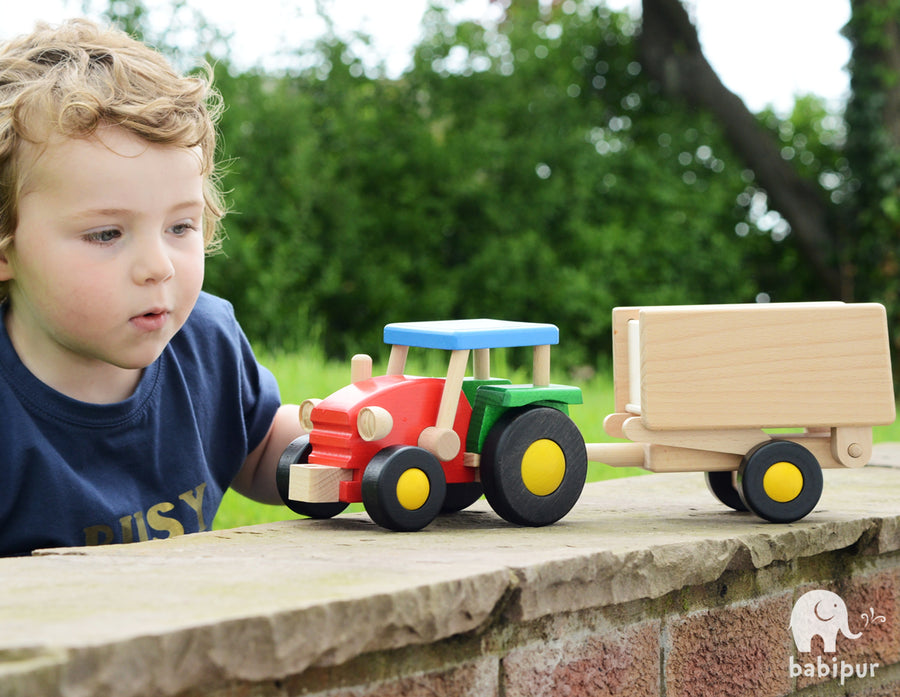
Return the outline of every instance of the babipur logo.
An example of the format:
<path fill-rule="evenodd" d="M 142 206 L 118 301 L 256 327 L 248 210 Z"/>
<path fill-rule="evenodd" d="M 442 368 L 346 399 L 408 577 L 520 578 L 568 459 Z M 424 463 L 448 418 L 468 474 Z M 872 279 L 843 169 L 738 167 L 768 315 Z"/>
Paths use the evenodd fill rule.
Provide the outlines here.
<path fill-rule="evenodd" d="M 833 655 L 836 651 L 836 642 L 838 633 L 853 641 L 862 637 L 862 632 L 853 632 L 849 625 L 849 614 L 844 600 L 838 595 L 830 591 L 820 589 L 807 592 L 798 599 L 793 608 L 790 620 L 790 628 L 798 653 L 810 653 L 812 649 L 812 638 L 818 636 L 822 640 L 824 653 Z M 792 678 L 800 676 L 839 679 L 842 686 L 847 678 L 873 676 L 878 663 L 852 664 L 832 656 L 829 662 L 818 655 L 815 662 L 796 662 L 792 655 L 789 660 L 789 668 Z M 859 616 L 865 621 L 865 627 L 886 621 L 884 616 L 876 614 L 874 607 Z"/>

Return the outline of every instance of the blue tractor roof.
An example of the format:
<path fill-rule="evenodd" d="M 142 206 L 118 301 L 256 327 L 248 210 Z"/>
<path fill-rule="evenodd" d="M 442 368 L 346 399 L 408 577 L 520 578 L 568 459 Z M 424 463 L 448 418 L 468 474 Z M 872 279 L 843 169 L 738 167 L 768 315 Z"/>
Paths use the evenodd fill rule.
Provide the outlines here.
<path fill-rule="evenodd" d="M 384 329 L 384 343 L 423 348 L 433 348 L 450 350 L 479 349 L 557 344 L 559 340 L 559 331 L 555 325 L 550 324 L 484 319 L 469 319 L 463 320 L 428 321 L 387 324 Z"/>

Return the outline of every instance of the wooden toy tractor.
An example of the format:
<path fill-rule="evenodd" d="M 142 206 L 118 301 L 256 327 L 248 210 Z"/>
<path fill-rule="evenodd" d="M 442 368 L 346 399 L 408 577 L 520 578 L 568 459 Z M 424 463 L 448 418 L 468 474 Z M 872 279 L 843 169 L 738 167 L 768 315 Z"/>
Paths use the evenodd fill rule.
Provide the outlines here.
<path fill-rule="evenodd" d="M 382 527 L 400 531 L 415 531 L 427 526 L 439 513 L 462 510 L 484 494 L 494 510 L 507 521 L 526 526 L 545 526 L 565 516 L 581 495 L 588 467 L 582 434 L 568 416 L 568 406 L 583 401 L 578 387 L 550 385 L 550 345 L 558 343 L 558 328 L 549 324 L 484 320 L 393 323 L 384 328 L 384 341 L 392 346 L 386 375 L 372 377 L 372 358 L 363 354 L 352 358 L 351 383 L 323 400 L 305 400 L 301 405 L 301 422 L 310 434 L 297 439 L 283 454 L 276 478 L 283 501 L 296 513 L 322 519 L 340 513 L 349 503 L 362 501 L 369 516 Z M 517 385 L 489 374 L 491 348 L 534 346 L 534 383 Z M 405 376 L 408 347 L 450 350 L 448 373 L 445 378 Z M 473 377 L 465 377 L 470 352 L 474 354 Z"/>

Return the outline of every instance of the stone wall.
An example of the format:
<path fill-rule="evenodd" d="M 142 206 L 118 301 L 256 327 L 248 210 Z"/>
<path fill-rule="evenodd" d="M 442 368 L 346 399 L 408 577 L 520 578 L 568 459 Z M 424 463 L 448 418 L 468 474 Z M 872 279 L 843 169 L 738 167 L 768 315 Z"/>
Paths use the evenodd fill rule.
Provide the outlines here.
<path fill-rule="evenodd" d="M 589 485 L 574 511 L 556 526 L 526 530 L 505 524 L 483 503 L 409 535 L 383 532 L 360 513 L 328 521 L 295 521 L 130 545 L 45 552 L 33 558 L 0 560 L 0 697 L 66 696 L 365 697 L 602 695 L 686 697 L 779 697 L 783 695 L 900 696 L 900 469 L 890 466 L 898 451 L 881 446 L 871 467 L 826 472 L 823 499 L 808 519 L 789 525 L 774 525 L 722 508 L 705 489 L 701 475 L 656 475 Z M 792 607 L 800 596 L 812 589 L 830 589 L 846 602 L 853 639 L 838 635 L 835 653 L 824 653 L 821 640 L 814 637 L 811 653 L 798 652 L 789 628 Z"/>

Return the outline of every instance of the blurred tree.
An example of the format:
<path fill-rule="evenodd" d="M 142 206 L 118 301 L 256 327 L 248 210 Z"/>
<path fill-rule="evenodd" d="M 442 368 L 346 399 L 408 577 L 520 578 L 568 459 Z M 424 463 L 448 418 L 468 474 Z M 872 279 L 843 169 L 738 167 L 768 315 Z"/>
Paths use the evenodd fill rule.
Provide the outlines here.
<path fill-rule="evenodd" d="M 565 8 L 526 3 L 512 5 L 500 27 L 452 23 L 445 8 L 430 9 L 412 69 L 398 81 L 371 76 L 345 43 L 326 36 L 313 67 L 288 76 L 218 73 L 217 80 L 229 109 L 222 126 L 225 151 L 232 164 L 228 182 L 238 214 L 228 219 L 227 258 L 211 260 L 208 287 L 233 299 L 248 333 L 268 343 L 299 343 L 314 334 L 332 354 L 378 349 L 382 324 L 399 319 L 487 316 L 555 321 L 563 328 L 568 363 L 606 363 L 611 308 L 618 304 L 752 301 L 760 290 L 758 263 L 777 242 L 750 222 L 738 197 L 748 195 L 743 164 L 730 151 L 715 120 L 661 100 L 641 70 L 633 37 L 636 27 L 627 15 L 583 2 Z"/>
<path fill-rule="evenodd" d="M 770 132 L 765 131 L 740 99 L 725 87 L 703 55 L 696 30 L 680 0 L 642 0 L 642 32 L 640 40 L 641 58 L 652 78 L 659 82 L 666 96 L 680 98 L 711 113 L 721 125 L 727 138 L 738 155 L 754 173 L 756 180 L 768 196 L 771 207 L 779 211 L 789 222 L 807 261 L 814 270 L 822 285 L 833 295 L 840 295 L 841 289 L 834 232 L 830 225 L 826 199 L 819 187 L 799 174 L 793 165 L 782 156 L 782 147 Z"/>
<path fill-rule="evenodd" d="M 738 98 L 724 87 L 703 56 L 696 30 L 680 0 L 643 0 L 641 51 L 643 63 L 666 94 L 709 111 L 722 124 L 730 144 L 754 173 L 755 183 L 768 196 L 768 204 L 786 219 L 805 263 L 814 274 L 817 285 L 832 298 L 850 301 L 876 300 L 887 305 L 895 349 L 900 348 L 900 196 L 900 0 L 851 0 L 851 19 L 844 31 L 853 46 L 850 68 L 852 96 L 845 113 L 846 138 L 825 132 L 829 117 L 813 99 L 799 100 L 789 121 L 775 120 L 770 112 L 759 122 Z M 800 134 L 799 152 L 793 137 Z"/>

